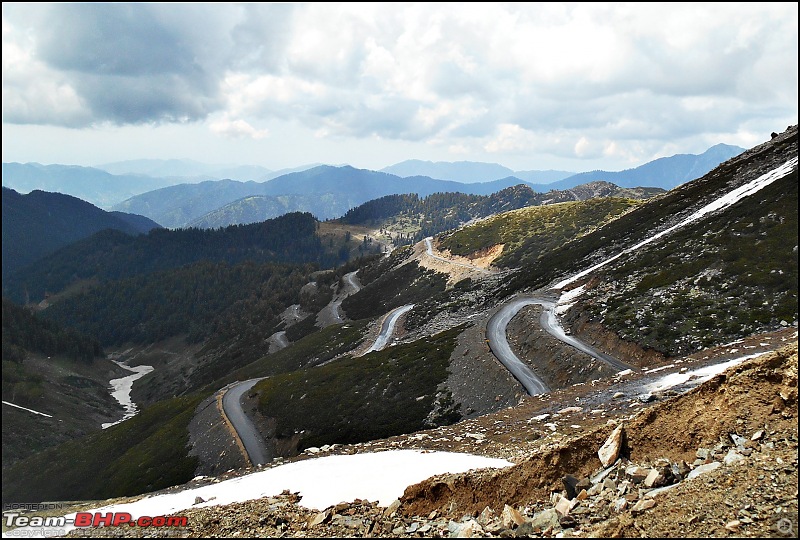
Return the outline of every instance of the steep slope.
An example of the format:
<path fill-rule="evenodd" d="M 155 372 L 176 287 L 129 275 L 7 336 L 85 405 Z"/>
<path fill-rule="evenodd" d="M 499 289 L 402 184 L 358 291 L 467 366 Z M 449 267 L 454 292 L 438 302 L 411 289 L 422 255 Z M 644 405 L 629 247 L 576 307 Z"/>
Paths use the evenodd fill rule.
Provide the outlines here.
<path fill-rule="evenodd" d="M 94 280 L 105 281 L 120 279 L 171 269 L 204 260 L 233 264 L 249 260 L 256 262 L 285 262 L 302 263 L 313 262 L 331 264 L 339 261 L 338 256 L 323 245 L 316 233 L 317 221 L 309 214 L 293 213 L 256 224 L 213 230 L 188 229 L 175 231 L 156 229 L 145 235 L 133 237 L 117 231 L 106 230 L 68 246 L 11 276 L 7 283 L 7 294 L 13 299 L 24 301 L 27 293 L 31 301 L 40 302 L 46 293 L 55 294 L 70 286 Z"/>
<path fill-rule="evenodd" d="M 45 320 L 3 298 L 2 311 L 3 358 L 2 367 L 2 395 L 3 403 L 2 442 L 4 470 L 18 461 L 45 448 L 100 429 L 101 423 L 114 421 L 122 415 L 121 408 L 107 390 L 108 380 L 124 371 L 103 357 L 99 344 L 94 340 L 50 321 Z"/>
<path fill-rule="evenodd" d="M 130 235 L 142 234 L 160 226 L 148 218 L 128 214 L 107 212 L 87 202 L 72 196 L 35 190 L 26 196 L 3 186 L 2 193 L 2 271 L 4 281 L 12 273 L 73 242 L 90 236 L 104 229 L 115 229 Z"/>

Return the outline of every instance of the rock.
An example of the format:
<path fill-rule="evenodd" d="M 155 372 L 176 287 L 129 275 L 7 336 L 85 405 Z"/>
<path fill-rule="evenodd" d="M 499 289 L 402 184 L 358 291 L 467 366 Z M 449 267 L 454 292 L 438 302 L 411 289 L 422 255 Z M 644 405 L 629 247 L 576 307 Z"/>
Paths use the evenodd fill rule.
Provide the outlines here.
<path fill-rule="evenodd" d="M 519 511 L 512 507 L 506 504 L 504 507 L 500 517 L 502 524 L 507 528 L 511 528 L 516 525 L 517 527 L 526 521 L 523 515 Z"/>
<path fill-rule="evenodd" d="M 531 522 L 527 522 L 517 528 L 513 536 L 516 537 L 526 538 L 532 536 L 536 531 L 533 527 Z M 499 535 L 503 538 L 505 531 Z"/>
<path fill-rule="evenodd" d="M 451 538 L 469 538 L 481 535 L 483 530 L 479 524 L 474 520 L 471 519 L 463 523 L 457 523 L 452 521 L 448 524 L 448 528 Z"/>
<path fill-rule="evenodd" d="M 581 501 L 585 500 L 589 497 L 588 492 L 584 489 L 582 489 L 577 495 L 575 498 L 576 500 Z"/>
<path fill-rule="evenodd" d="M 323 523 L 329 519 L 331 515 L 331 508 L 326 510 L 318 513 L 311 518 L 308 522 L 308 527 L 310 528 Z"/>
<path fill-rule="evenodd" d="M 564 484 L 568 499 L 571 499 L 575 497 L 577 493 L 576 487 L 579 481 L 577 478 L 567 473 L 562 479 L 562 483 Z"/>
<path fill-rule="evenodd" d="M 637 466 L 630 466 L 625 469 L 626 475 L 636 484 L 642 483 L 647 477 L 650 473 L 650 469 L 645 468 Z"/>
<path fill-rule="evenodd" d="M 670 464 L 670 469 L 675 480 L 675 481 L 679 481 L 686 477 L 686 476 L 691 470 L 687 464 L 683 461 L 678 462 Z"/>
<path fill-rule="evenodd" d="M 305 450 L 305 451 L 310 454 L 315 454 L 320 452 L 321 450 L 320 448 L 316 447 L 310 447 Z"/>
<path fill-rule="evenodd" d="M 732 433 L 730 437 L 734 444 L 737 448 L 743 449 L 745 444 L 747 440 L 743 437 L 739 436 L 738 434 Z"/>
<path fill-rule="evenodd" d="M 608 490 L 615 491 L 617 488 L 616 484 L 613 479 L 607 478 L 603 481 L 602 485 L 602 489 L 604 490 Z"/>
<path fill-rule="evenodd" d="M 205 502 L 205 501 L 202 497 L 198 496 L 196 496 L 193 504 L 199 504 Z"/>
<path fill-rule="evenodd" d="M 401 504 L 399 499 L 396 499 L 384 510 L 383 515 L 385 517 L 391 517 L 399 509 L 400 505 Z"/>
<path fill-rule="evenodd" d="M 722 461 L 727 465 L 731 465 L 745 459 L 743 455 L 738 452 L 734 449 L 730 449 Z"/>
<path fill-rule="evenodd" d="M 692 470 L 686 477 L 687 481 L 689 479 L 695 478 L 707 472 L 715 470 L 723 464 L 720 462 L 715 462 L 717 461 L 702 465 L 701 465 Z"/>
<path fill-rule="evenodd" d="M 531 532 L 537 532 L 551 528 L 559 525 L 559 516 L 555 509 L 548 509 L 534 515 L 534 516 L 530 522 L 526 522 L 517 529 L 517 536 L 522 536 L 523 529 L 527 530 L 529 525 Z"/>
<path fill-rule="evenodd" d="M 562 516 L 564 516 L 568 514 L 572 506 L 570 500 L 559 495 L 555 503 L 554 507 L 557 512 Z"/>
<path fill-rule="evenodd" d="M 764 430 L 757 430 L 751 437 L 751 441 L 758 441 L 762 439 L 765 433 Z"/>
<path fill-rule="evenodd" d="M 614 511 L 616 512 L 620 512 L 626 509 L 628 505 L 628 501 L 625 497 L 621 497 L 617 499 L 616 500 L 614 504 Z"/>
<path fill-rule="evenodd" d="M 493 521 L 495 517 L 494 512 L 487 505 L 478 517 L 477 520 L 481 526 L 485 527 Z"/>
<path fill-rule="evenodd" d="M 578 413 L 583 411 L 582 407 L 575 406 L 571 406 L 560 410 L 559 409 L 558 414 L 563 414 Z"/>
<path fill-rule="evenodd" d="M 653 508 L 656 504 L 654 500 L 650 499 L 644 499 L 637 502 L 631 509 L 631 513 L 635 515 L 640 514 L 644 512 L 649 509 Z"/>
<path fill-rule="evenodd" d="M 607 467 L 614 463 L 619 457 L 623 446 L 625 434 L 623 425 L 618 425 L 598 451 L 598 456 L 603 466 Z"/>
<path fill-rule="evenodd" d="M 650 488 L 659 487 L 664 485 L 666 481 L 665 477 L 661 473 L 658 469 L 651 469 L 647 476 L 643 482 L 646 488 Z"/>
<path fill-rule="evenodd" d="M 559 521 L 559 525 L 564 529 L 573 528 L 579 523 L 576 518 L 570 515 L 562 517 Z"/>
<path fill-rule="evenodd" d="M 732 520 L 725 525 L 725 529 L 732 532 L 738 532 L 741 525 L 741 522 L 738 520 Z"/>

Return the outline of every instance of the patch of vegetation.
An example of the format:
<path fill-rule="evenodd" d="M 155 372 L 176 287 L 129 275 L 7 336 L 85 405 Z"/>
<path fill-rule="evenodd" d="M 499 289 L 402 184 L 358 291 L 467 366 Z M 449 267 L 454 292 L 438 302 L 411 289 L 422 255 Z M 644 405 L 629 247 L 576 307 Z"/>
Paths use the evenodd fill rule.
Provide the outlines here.
<path fill-rule="evenodd" d="M 372 281 L 359 292 L 346 298 L 341 305 L 347 316 L 353 319 L 358 319 L 374 317 L 382 315 L 395 308 L 407 304 L 418 303 L 445 290 L 447 278 L 444 274 L 421 268 L 415 260 L 384 273 Z"/>
<path fill-rule="evenodd" d="M 603 285 L 590 292 L 587 307 L 592 315 L 625 339 L 674 356 L 778 327 L 797 320 L 798 262 L 796 252 L 798 223 L 797 208 L 798 202 L 797 171 L 735 204 L 714 220 L 704 220 L 681 229 L 602 273 Z"/>
<path fill-rule="evenodd" d="M 163 401 L 143 410 L 133 418 L 110 428 L 38 453 L 3 471 L 2 488 L 3 502 L 33 502 L 60 500 L 102 499 L 139 494 L 187 482 L 193 477 L 198 458 L 188 456 L 188 426 L 196 407 L 204 396 L 192 395 Z"/>
<path fill-rule="evenodd" d="M 414 431 L 428 427 L 425 421 L 434 406 L 438 386 L 446 380 L 450 356 L 456 345 L 456 338 L 464 327 L 458 327 L 438 334 L 428 339 L 395 346 L 357 358 L 345 358 L 321 367 L 274 376 L 259 383 L 253 388 L 259 395 L 259 409 L 265 416 L 277 418 L 276 436 L 288 437 L 298 432 L 304 432 L 301 448 L 334 443 L 355 443 Z M 452 422 L 461 417 L 440 398 L 441 405 L 447 413 L 437 417 L 440 422 Z"/>
<path fill-rule="evenodd" d="M 259 358 L 244 365 L 240 368 L 213 383 L 209 388 L 215 389 L 233 381 L 278 374 L 290 372 L 316 366 L 354 349 L 363 339 L 369 320 L 360 320 L 337 325 L 332 325 L 312 333 L 283 349 L 274 353 Z"/>
<path fill-rule="evenodd" d="M 188 342 L 198 342 L 210 338 L 227 340 L 254 332 L 271 335 L 280 324 L 279 315 L 287 305 L 297 302 L 300 290 L 316 267 L 309 265 L 254 264 L 249 262 L 232 266 L 225 263 L 202 262 L 175 269 L 103 284 L 82 294 L 75 295 L 53 305 L 43 313 L 48 319 L 74 328 L 82 333 L 95 336 L 105 345 L 118 345 L 126 342 L 151 343 L 173 336 L 185 334 Z"/>
<path fill-rule="evenodd" d="M 466 256 L 497 244 L 505 244 L 502 255 L 493 264 L 505 267 L 516 267 L 536 260 L 540 255 L 590 231 L 638 205 L 640 201 L 609 197 L 576 202 L 569 202 L 526 208 L 502 213 L 461 229 L 440 239 L 440 248 L 445 249 L 456 255 Z"/>
<path fill-rule="evenodd" d="M 22 362 L 28 352 L 38 352 L 48 356 L 64 355 L 76 361 L 91 362 L 93 358 L 100 356 L 104 353 L 96 340 L 53 321 L 38 316 L 26 308 L 17 305 L 3 296 L 2 303 L 2 361 Z M 6 371 L 4 366 L 4 386 Z"/>
<path fill-rule="evenodd" d="M 25 301 L 25 295 L 38 302 L 48 293 L 56 293 L 79 281 L 94 279 L 103 282 L 125 279 L 167 270 L 202 261 L 224 262 L 233 265 L 247 261 L 258 263 L 278 262 L 289 263 L 315 263 L 326 268 L 340 262 L 337 256 L 328 253 L 316 233 L 318 223 L 311 214 L 292 213 L 256 224 L 230 226 L 223 229 L 154 229 L 147 234 L 134 237 L 118 231 L 106 230 L 66 247 L 11 276 L 5 289 L 12 300 Z"/>

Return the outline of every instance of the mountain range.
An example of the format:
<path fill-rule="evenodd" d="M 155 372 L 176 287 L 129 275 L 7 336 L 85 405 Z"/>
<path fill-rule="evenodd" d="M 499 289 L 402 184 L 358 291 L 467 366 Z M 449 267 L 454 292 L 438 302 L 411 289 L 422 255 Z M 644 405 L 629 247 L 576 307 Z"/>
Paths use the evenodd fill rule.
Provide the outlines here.
<path fill-rule="evenodd" d="M 596 180 L 610 182 L 622 187 L 658 187 L 668 189 L 702 175 L 716 165 L 744 150 L 738 147 L 720 144 L 699 155 L 683 154 L 658 159 L 636 168 L 618 172 L 597 171 L 575 174 L 564 171 L 513 171 L 498 164 L 462 161 L 453 163 L 410 160 L 387 167 L 378 172 L 349 167 L 309 166 L 273 171 L 257 166 L 209 165 L 187 160 L 136 160 L 106 164 L 98 168 L 58 165 L 3 163 L 2 184 L 23 193 L 35 189 L 60 192 L 78 197 L 103 208 L 140 213 L 167 227 L 198 226 L 205 222 L 217 223 L 217 218 L 202 219 L 204 215 L 236 200 L 254 196 L 307 195 L 326 193 L 326 201 L 316 209 L 313 198 L 295 198 L 295 202 L 270 200 L 258 202 L 261 207 L 294 211 L 310 211 L 322 219 L 338 217 L 351 208 L 370 199 L 393 193 L 416 193 L 420 195 L 446 191 L 486 195 L 519 183 L 528 183 L 535 191 L 564 190 Z M 161 188 L 185 184 L 189 185 L 174 191 L 157 191 Z M 286 179 L 269 186 L 260 185 L 288 175 Z M 359 177 L 349 178 L 336 169 L 341 169 Z M 367 176 L 375 183 L 384 182 L 386 186 L 371 186 Z M 398 183 L 397 178 L 409 178 L 406 183 Z M 217 187 L 204 182 L 224 182 Z M 174 195 L 175 203 L 170 207 L 170 199 Z M 275 216 L 265 213 L 263 219 Z M 291 185 L 299 180 L 300 186 Z"/>
<path fill-rule="evenodd" d="M 451 182 L 325 165 L 260 183 L 209 182 L 202 185 L 216 196 L 245 186 L 264 190 L 257 197 L 321 197 L 345 187 L 372 198 L 336 220 L 321 222 L 308 214 L 292 214 L 260 223 L 209 229 L 157 230 L 136 237 L 105 230 L 43 258 L 17 282 L 16 290 L 50 291 L 49 307 L 34 314 L 44 327 L 15 311 L 16 328 L 4 325 L 4 336 L 32 327 L 26 335 L 57 335 L 60 327 L 96 340 L 116 360 L 155 368 L 134 384 L 131 397 L 141 411 L 129 420 L 66 442 L 57 404 L 33 368 L 50 360 L 18 338 L 14 359 L 4 363 L 4 402 L 22 394 L 27 408 L 51 415 L 28 422 L 38 445 L 9 431 L 6 416 L 19 428 L 32 412 L 4 409 L 3 442 L 16 458 L 3 472 L 3 501 L 79 500 L 129 496 L 180 485 L 256 465 L 221 403 L 232 389 L 271 465 L 324 454 L 364 454 L 401 446 L 410 450 L 453 449 L 515 459 L 508 473 L 469 473 L 431 481 L 401 497 L 379 532 L 355 520 L 356 506 L 325 508 L 303 520 L 303 534 L 340 531 L 350 524 L 365 534 L 440 534 L 466 511 L 485 534 L 533 534 L 532 514 L 550 513 L 550 531 L 577 529 L 588 512 L 608 511 L 601 519 L 630 535 L 676 492 L 695 503 L 712 491 L 704 481 L 678 483 L 691 471 L 717 461 L 723 472 L 746 470 L 722 461 L 766 452 L 771 428 L 796 440 L 796 369 L 773 360 L 753 371 L 729 372 L 697 391 L 655 385 L 665 377 L 678 378 L 794 342 L 797 335 L 797 126 L 728 159 L 721 147 L 702 159 L 666 158 L 639 173 L 667 182 L 659 171 L 672 164 L 675 182 L 721 160 L 706 173 L 643 200 L 603 179 L 552 192 L 551 204 L 527 204 L 543 195 L 513 177 L 490 197 L 452 193 L 408 194 Z M 239 525 L 251 507 L 204 508 L 206 523 Z M 180 190 L 142 199 L 168 216 L 170 198 L 195 213 L 203 198 L 179 200 Z M 613 429 L 631 444 L 603 465 L 597 453 Z M 511 356 L 541 381 L 544 392 L 531 396 L 517 371 L 506 367 Z M 459 223 L 407 245 L 392 240 L 414 235 L 432 220 Z M 781 490 L 796 491 L 796 468 L 787 462 L 772 471 Z M 649 500 L 644 494 L 659 475 L 678 488 Z M 745 497 L 712 525 L 718 533 L 744 507 Z M 445 519 L 444 529 L 419 529 L 415 515 Z M 285 506 L 274 498 L 247 504 L 274 505 L 276 525 Z M 107 404 L 87 401 L 78 406 L 111 414 Z M 727 380 L 742 376 L 742 388 L 723 393 Z M 402 194 L 378 194 L 397 185 L 410 189 Z M 70 384 L 90 386 L 80 376 L 70 374 Z M 626 459 L 656 473 L 639 474 Z M 581 446 L 567 446 L 575 433 L 583 437 Z M 493 528 L 502 509 L 507 525 Z M 573 487 L 585 477 L 585 496 Z M 675 416 L 655 431 L 664 414 Z"/>
<path fill-rule="evenodd" d="M 2 187 L 2 273 L 4 282 L 10 274 L 63 247 L 105 229 L 114 229 L 130 235 L 144 234 L 161 225 L 143 216 L 119 212 L 107 212 L 87 202 L 72 196 L 35 190 L 24 196 L 11 189 Z"/>

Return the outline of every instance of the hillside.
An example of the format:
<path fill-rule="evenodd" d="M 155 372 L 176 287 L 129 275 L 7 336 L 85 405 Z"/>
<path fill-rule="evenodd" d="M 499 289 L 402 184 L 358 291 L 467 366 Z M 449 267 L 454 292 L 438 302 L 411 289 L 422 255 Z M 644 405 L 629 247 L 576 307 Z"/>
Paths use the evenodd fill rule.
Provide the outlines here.
<path fill-rule="evenodd" d="M 86 238 L 105 229 L 114 229 L 130 235 L 143 234 L 161 226 L 146 217 L 118 212 L 107 212 L 87 202 L 72 196 L 35 190 L 25 196 L 11 189 L 2 187 L 2 254 L 3 264 L 2 269 L 4 285 L 10 274 L 75 241 Z"/>
<path fill-rule="evenodd" d="M 260 289 L 266 268 L 204 263 L 96 287 L 108 296 L 113 286 L 131 305 L 130 318 L 118 319 L 98 305 L 84 307 L 59 299 L 49 308 L 64 324 L 99 312 L 93 332 L 167 327 L 171 313 L 189 322 L 170 341 L 120 334 L 120 357 L 157 366 L 133 391 L 142 413 L 109 433 L 61 446 L 19 463 L 4 475 L 4 495 L 24 499 L 130 495 L 181 483 L 203 473 L 246 467 L 250 459 L 227 427 L 226 412 L 211 406 L 242 381 L 265 378 L 245 390 L 240 405 L 277 462 L 307 460 L 321 454 L 366 453 L 393 448 L 460 451 L 514 459 L 518 468 L 432 480 L 406 492 L 395 515 L 363 502 L 333 509 L 301 533 L 342 534 L 346 516 L 371 516 L 353 527 L 353 532 L 399 536 L 461 530 L 469 513 L 485 534 L 523 534 L 534 518 L 549 519 L 549 532 L 633 530 L 648 508 L 641 485 L 656 470 L 647 490 L 660 482 L 696 494 L 683 478 L 690 470 L 737 452 L 762 468 L 761 457 L 788 460 L 792 473 L 772 471 L 781 494 L 790 502 L 796 489 L 796 424 L 797 256 L 792 256 L 797 230 L 797 130 L 796 126 L 682 186 L 644 201 L 607 197 L 538 206 L 499 214 L 436 238 L 397 248 L 386 256 L 354 258 L 346 266 L 295 273 L 287 282 Z M 595 455 L 612 430 L 609 420 L 626 425 L 629 446 L 607 478 L 625 489 L 612 498 L 610 486 L 589 479 L 601 470 Z M 397 215 L 399 208 L 429 213 L 438 199 L 401 196 L 360 208 L 364 224 Z M 199 507 L 191 514 L 216 534 L 233 534 L 244 518 L 233 508 L 210 510 Z M 185 234 L 206 240 L 203 245 L 225 245 L 252 225 L 216 231 L 162 231 L 174 252 Z M 797 512 L 789 502 L 759 499 L 769 510 L 739 507 L 705 512 L 718 519 L 780 511 Z M 207 301 L 205 291 L 215 297 L 214 282 L 223 290 L 248 291 L 245 300 L 227 307 Z M 529 396 L 511 359 L 543 381 L 544 394 Z M 81 480 L 91 463 L 99 463 L 106 484 Z M 587 480 L 585 497 L 561 481 L 567 474 Z M 693 392 L 689 388 L 733 365 L 739 366 Z M 505 503 L 513 506 L 512 521 L 499 528 Z M 750 446 L 726 435 L 732 433 L 772 447 Z M 68 463 L 74 464 L 63 482 L 50 481 Z M 321 324 L 317 313 L 336 313 L 336 322 Z M 230 528 L 219 528 L 221 516 L 238 516 Z M 736 528 L 761 532 L 760 526 L 741 520 Z M 292 276 L 290 267 L 274 268 L 275 275 Z M 280 499 L 285 512 L 304 513 Z M 586 193 L 602 192 L 608 185 L 588 187 Z M 743 365 L 765 351 L 773 356 Z M 187 344 L 194 323 L 198 342 Z M 193 299 L 212 309 L 197 312 Z"/>
<path fill-rule="evenodd" d="M 102 282 L 127 278 L 175 268 L 204 260 L 233 264 L 245 261 L 264 262 L 321 263 L 326 265 L 339 261 L 336 248 L 324 247 L 316 233 L 318 223 L 310 214 L 292 213 L 256 224 L 212 230 L 188 229 L 176 230 L 156 229 L 145 235 L 134 237 L 112 230 L 103 231 L 66 247 L 41 260 L 35 267 L 29 267 L 11 277 L 6 285 L 7 295 L 21 302 L 28 295 L 31 301 L 38 302 L 45 298 L 45 293 L 54 294 L 71 286 L 95 280 Z"/>
<path fill-rule="evenodd" d="M 114 421 L 122 415 L 121 408 L 107 391 L 108 379 L 125 371 L 106 359 L 98 342 L 75 331 L 41 318 L 3 298 L 2 309 L 2 342 L 3 456 L 3 469 L 36 452 L 99 429 L 102 422 Z"/>

